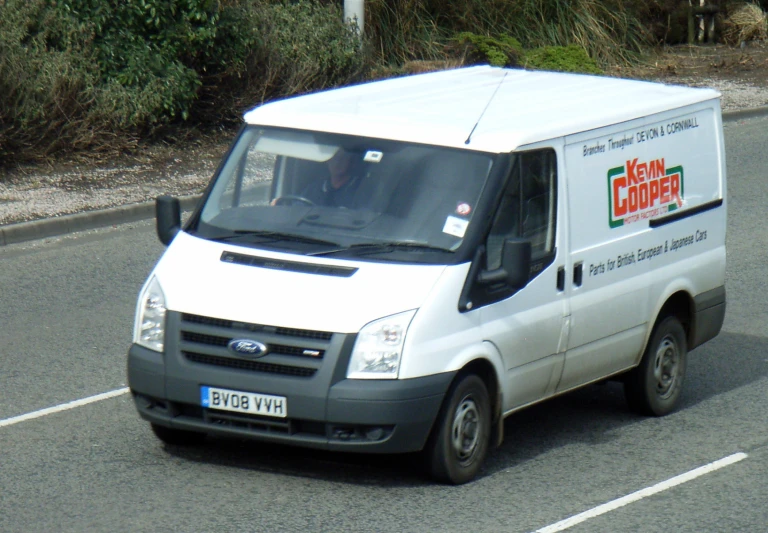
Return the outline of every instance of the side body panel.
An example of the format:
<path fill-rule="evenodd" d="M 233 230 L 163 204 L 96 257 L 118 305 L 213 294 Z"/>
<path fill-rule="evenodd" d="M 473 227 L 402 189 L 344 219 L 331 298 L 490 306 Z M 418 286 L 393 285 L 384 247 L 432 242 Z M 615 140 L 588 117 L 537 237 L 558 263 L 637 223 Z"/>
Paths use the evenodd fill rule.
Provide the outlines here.
<path fill-rule="evenodd" d="M 581 285 L 572 278 L 568 283 L 571 299 L 571 327 L 564 371 L 558 390 L 563 391 L 620 371 L 637 364 L 658 312 L 668 297 L 678 291 L 684 291 L 691 297 L 724 285 L 725 244 L 724 169 L 720 112 L 716 100 L 651 116 L 644 119 L 568 137 L 566 151 L 571 258 L 574 265 L 584 265 Z M 672 214 L 684 214 L 687 209 L 703 209 L 703 211 L 666 224 L 655 224 Z"/>

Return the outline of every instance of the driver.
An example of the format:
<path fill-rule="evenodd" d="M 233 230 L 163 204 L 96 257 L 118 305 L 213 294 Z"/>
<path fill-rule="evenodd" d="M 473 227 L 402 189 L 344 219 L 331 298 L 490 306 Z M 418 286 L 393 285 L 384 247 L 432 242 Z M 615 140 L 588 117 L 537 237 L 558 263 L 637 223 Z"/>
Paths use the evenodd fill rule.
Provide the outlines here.
<path fill-rule="evenodd" d="M 355 163 L 355 155 L 340 148 L 327 162 L 328 178 L 320 180 L 314 180 L 307 188 L 302 195 L 317 205 L 343 207 L 351 208 L 355 206 L 355 194 L 361 180 L 359 165 Z"/>

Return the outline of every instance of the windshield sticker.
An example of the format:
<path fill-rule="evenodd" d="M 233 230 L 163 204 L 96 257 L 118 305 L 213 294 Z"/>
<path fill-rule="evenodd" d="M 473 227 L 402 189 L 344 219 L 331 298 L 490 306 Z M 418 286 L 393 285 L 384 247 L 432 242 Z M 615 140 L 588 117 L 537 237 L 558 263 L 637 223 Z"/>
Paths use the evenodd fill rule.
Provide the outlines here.
<path fill-rule="evenodd" d="M 469 221 L 465 220 L 452 216 L 448 216 L 446 220 L 445 224 L 443 228 L 443 233 L 454 236 L 460 238 L 464 237 Z"/>
<path fill-rule="evenodd" d="M 370 150 L 366 152 L 364 158 L 364 162 L 375 163 L 380 163 L 383 157 L 383 152 Z"/>
<path fill-rule="evenodd" d="M 461 216 L 468 216 L 471 212 L 472 208 L 471 207 L 468 203 L 463 203 L 463 202 L 458 204 L 456 210 L 456 214 L 460 215 Z"/>
<path fill-rule="evenodd" d="M 664 158 L 641 163 L 636 159 L 626 161 L 625 165 L 610 169 L 607 174 L 609 192 L 609 224 L 611 228 L 665 214 L 683 206 L 684 190 L 683 166 L 667 167 Z"/>

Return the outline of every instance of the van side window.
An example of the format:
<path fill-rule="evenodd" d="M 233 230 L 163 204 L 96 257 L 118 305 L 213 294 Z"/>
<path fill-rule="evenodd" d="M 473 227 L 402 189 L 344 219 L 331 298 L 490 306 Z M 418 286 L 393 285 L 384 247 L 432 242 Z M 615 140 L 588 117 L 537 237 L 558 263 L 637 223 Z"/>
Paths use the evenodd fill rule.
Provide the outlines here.
<path fill-rule="evenodd" d="M 490 231 L 486 245 L 487 253 L 487 269 L 492 270 L 500 267 L 503 243 L 506 238 L 517 238 L 532 241 L 532 260 L 535 264 L 553 253 L 556 222 L 556 188 L 557 184 L 556 155 L 553 149 L 545 149 L 518 154 Z"/>

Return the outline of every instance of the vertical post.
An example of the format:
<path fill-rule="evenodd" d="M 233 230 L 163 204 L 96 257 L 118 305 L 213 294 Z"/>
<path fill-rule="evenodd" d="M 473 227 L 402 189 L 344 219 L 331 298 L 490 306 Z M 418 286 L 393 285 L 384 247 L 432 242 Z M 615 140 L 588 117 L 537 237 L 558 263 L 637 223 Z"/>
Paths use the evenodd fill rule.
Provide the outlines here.
<path fill-rule="evenodd" d="M 364 27 L 364 0 L 344 0 L 344 17 L 345 21 L 351 21 L 356 23 L 357 25 L 359 35 L 362 39 Z"/>
<path fill-rule="evenodd" d="M 693 46 L 695 39 L 695 32 L 694 19 L 695 19 L 693 6 L 688 7 L 688 44 Z"/>

